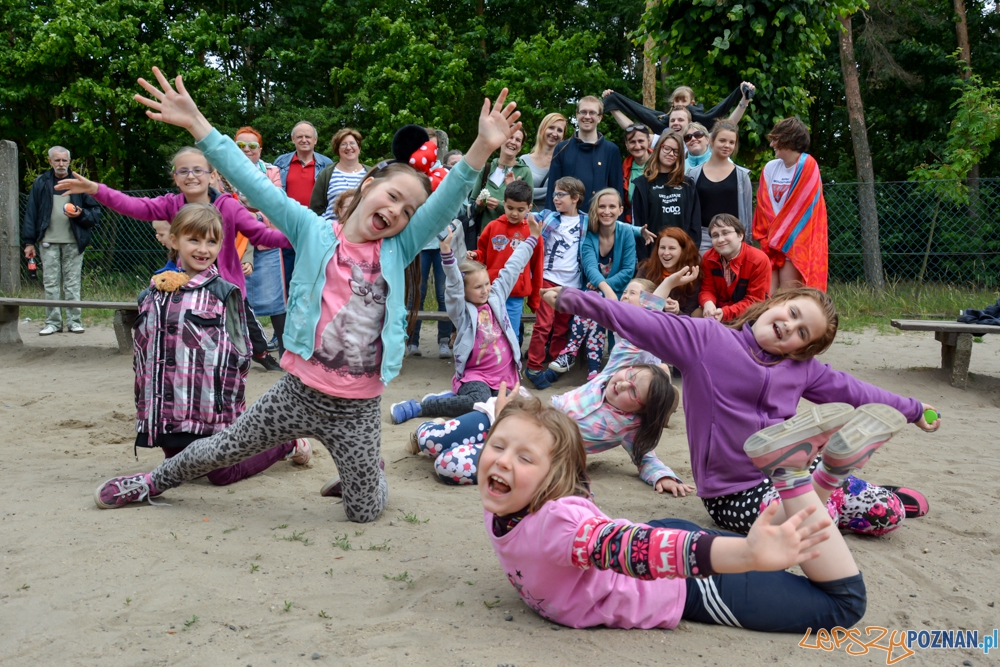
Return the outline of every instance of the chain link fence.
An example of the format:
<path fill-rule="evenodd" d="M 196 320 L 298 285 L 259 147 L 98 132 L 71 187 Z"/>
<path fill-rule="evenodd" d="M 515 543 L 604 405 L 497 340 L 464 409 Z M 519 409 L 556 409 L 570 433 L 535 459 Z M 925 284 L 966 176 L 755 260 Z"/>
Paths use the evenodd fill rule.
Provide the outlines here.
<path fill-rule="evenodd" d="M 987 287 L 1000 285 L 1000 179 L 980 179 L 977 195 L 969 206 L 957 206 L 944 201 L 917 182 L 876 183 L 874 187 L 879 223 L 881 254 L 886 281 L 942 283 Z M 149 223 L 128 218 L 106 208 L 85 256 L 84 272 L 90 282 L 112 282 L 125 288 L 134 287 L 136 293 L 148 284 L 149 276 L 165 263 L 165 251 L 157 242 Z M 829 274 L 831 282 L 864 281 L 858 204 L 858 187 L 856 183 L 831 183 L 824 186 L 829 222 Z M 154 197 L 172 190 L 141 190 L 127 193 L 138 197 Z M 22 285 L 41 284 L 28 279 L 27 264 L 22 258 Z M 20 205 L 22 220 L 27 202 L 27 195 L 20 195 Z"/>

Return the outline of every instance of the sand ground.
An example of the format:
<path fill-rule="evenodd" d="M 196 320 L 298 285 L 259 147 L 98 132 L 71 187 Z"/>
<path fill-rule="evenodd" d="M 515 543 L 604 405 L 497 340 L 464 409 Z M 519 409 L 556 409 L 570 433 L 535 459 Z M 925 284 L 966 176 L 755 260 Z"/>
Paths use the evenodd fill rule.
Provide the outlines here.
<path fill-rule="evenodd" d="M 214 487 L 203 480 L 167 492 L 168 507 L 134 506 L 112 511 L 99 511 L 91 500 L 94 489 L 107 477 L 152 468 L 162 459 L 158 451 L 134 450 L 131 358 L 116 355 L 111 329 L 91 328 L 83 335 L 36 336 L 40 323 L 22 323 L 23 347 L 0 351 L 0 567 L 0 665 L 281 665 L 300 664 L 527 665 L 684 664 L 725 665 L 886 664 L 886 652 L 873 649 L 865 657 L 800 648 L 798 636 L 772 635 L 682 622 L 676 631 L 571 630 L 554 626 L 528 609 L 505 579 L 485 536 L 478 496 L 474 489 L 443 486 L 433 478 L 430 459 L 406 455 L 402 448 L 413 424 L 383 427 L 383 451 L 390 488 L 390 502 L 382 518 L 367 526 L 348 523 L 336 501 L 318 496 L 319 487 L 337 472 L 322 446 L 308 468 L 281 463 L 262 474 L 229 487 Z M 939 347 L 930 334 L 841 334 L 824 360 L 865 380 L 938 406 L 945 418 L 941 431 L 930 436 L 910 426 L 883 448 L 864 472 L 868 480 L 912 484 L 928 494 L 932 513 L 883 538 L 847 538 L 869 585 L 869 609 L 861 625 L 897 629 L 965 629 L 989 632 L 998 625 L 1000 445 L 1000 335 L 973 346 L 974 386 L 965 392 L 949 387 L 933 369 L 939 365 Z M 699 499 L 662 498 L 641 482 L 621 450 L 594 456 L 589 464 L 597 502 L 607 514 L 639 520 L 675 516 L 710 525 Z M 447 387 L 453 364 L 427 356 L 406 361 L 401 376 L 386 390 L 382 405 Z M 908 665 L 987 665 L 999 663 L 997 651 L 921 651 L 901 662 Z M 657 451 L 681 475 L 690 475 L 683 419 L 675 418 Z M 249 376 L 248 401 L 256 398 L 280 377 L 254 367 Z M 584 379 L 573 374 L 555 387 L 560 390 Z"/>

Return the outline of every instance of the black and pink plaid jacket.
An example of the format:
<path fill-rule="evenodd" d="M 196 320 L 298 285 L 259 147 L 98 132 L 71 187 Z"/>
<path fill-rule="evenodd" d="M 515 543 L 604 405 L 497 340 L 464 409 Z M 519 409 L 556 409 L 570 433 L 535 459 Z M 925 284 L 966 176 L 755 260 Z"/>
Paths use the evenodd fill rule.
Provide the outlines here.
<path fill-rule="evenodd" d="M 160 434 L 185 433 L 207 436 L 225 429 L 245 410 L 245 387 L 251 356 L 242 297 L 239 288 L 221 278 L 214 264 L 174 292 L 159 291 L 153 284 L 139 295 L 139 311 L 134 330 L 134 358 L 136 415 L 136 431 L 148 435 L 148 446 L 155 446 L 156 439 Z"/>

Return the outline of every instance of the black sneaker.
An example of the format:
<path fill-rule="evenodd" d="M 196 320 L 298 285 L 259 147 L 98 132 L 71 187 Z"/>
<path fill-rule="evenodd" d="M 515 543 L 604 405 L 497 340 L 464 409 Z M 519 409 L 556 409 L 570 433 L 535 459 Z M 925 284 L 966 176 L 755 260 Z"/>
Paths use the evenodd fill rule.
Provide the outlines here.
<path fill-rule="evenodd" d="M 282 370 L 280 365 L 270 354 L 266 354 L 260 357 L 254 356 L 253 359 L 256 363 L 260 364 L 266 371 L 278 371 Z"/>

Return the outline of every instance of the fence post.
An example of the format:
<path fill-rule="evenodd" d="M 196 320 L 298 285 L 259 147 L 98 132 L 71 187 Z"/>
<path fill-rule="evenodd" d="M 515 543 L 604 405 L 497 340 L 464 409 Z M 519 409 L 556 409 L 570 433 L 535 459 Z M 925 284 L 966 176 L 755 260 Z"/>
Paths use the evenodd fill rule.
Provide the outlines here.
<path fill-rule="evenodd" d="M 18 159 L 16 143 L 3 139 L 0 143 L 0 291 L 9 294 L 15 294 L 20 289 L 20 249 L 18 207 Z"/>

